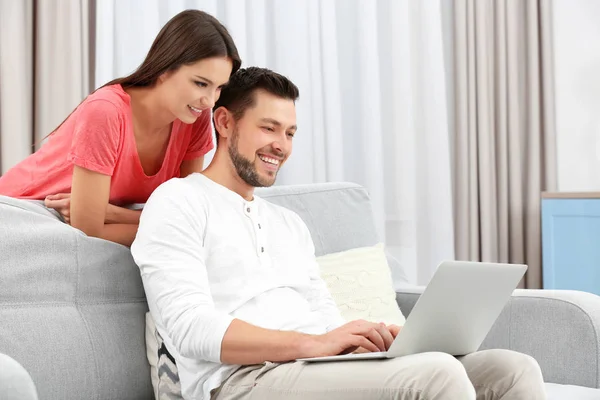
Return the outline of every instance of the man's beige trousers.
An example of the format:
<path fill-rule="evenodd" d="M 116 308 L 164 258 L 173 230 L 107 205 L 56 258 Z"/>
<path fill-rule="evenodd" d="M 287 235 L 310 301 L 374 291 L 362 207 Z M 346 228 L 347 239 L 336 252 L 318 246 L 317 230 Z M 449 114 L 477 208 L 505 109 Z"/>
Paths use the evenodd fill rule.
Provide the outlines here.
<path fill-rule="evenodd" d="M 269 363 L 262 365 L 243 367 L 232 375 L 212 396 L 212 400 L 279 400 L 283 399 L 306 400 L 327 400 L 338 399 L 357 400 L 380 399 L 425 400 L 541 400 L 546 398 L 542 374 L 539 366 L 533 358 L 523 354 L 506 350 L 485 350 L 458 359 L 443 353 L 425 353 L 392 359 L 317 363 L 294 362 L 281 364 Z"/>

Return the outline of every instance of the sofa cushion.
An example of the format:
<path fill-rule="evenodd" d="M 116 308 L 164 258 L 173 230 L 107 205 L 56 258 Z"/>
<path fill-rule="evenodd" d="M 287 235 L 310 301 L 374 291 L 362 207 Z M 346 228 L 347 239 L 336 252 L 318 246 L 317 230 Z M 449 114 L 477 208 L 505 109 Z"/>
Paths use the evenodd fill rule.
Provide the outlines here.
<path fill-rule="evenodd" d="M 547 396 L 547 400 L 600 400 L 600 389 L 571 385 L 564 385 L 552 383 L 547 383 L 545 384 Z"/>
<path fill-rule="evenodd" d="M 0 353 L 0 392 L 3 400 L 37 400 L 38 398 L 36 387 L 28 372 L 17 362 L 7 355 Z"/>
<path fill-rule="evenodd" d="M 398 306 L 389 267 L 385 256 L 383 243 L 375 246 L 363 247 L 317 257 L 317 261 L 320 267 L 321 277 L 325 282 L 344 319 L 348 321 L 359 319 L 363 319 L 374 322 L 384 322 L 388 324 L 404 325 L 405 319 Z"/>

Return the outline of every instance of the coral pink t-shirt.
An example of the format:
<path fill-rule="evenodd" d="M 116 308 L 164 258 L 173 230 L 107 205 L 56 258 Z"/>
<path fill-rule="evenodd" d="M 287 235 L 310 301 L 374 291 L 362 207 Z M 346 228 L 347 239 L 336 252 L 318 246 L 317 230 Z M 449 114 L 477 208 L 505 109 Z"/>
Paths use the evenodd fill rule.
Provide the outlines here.
<path fill-rule="evenodd" d="M 120 85 L 111 85 L 98 90 L 86 98 L 60 128 L 51 135 L 46 143 L 36 152 L 11 169 L 0 178 L 0 195 L 26 199 L 44 199 L 47 195 L 71 192 L 72 177 L 74 165 L 111 176 L 111 181 L 109 202 L 115 205 L 121 205 L 146 202 L 151 193 L 162 183 L 174 177 L 179 177 L 182 161 L 194 159 L 204 155 L 213 148 L 210 112 L 205 112 L 192 124 L 186 124 L 178 120 L 174 120 L 167 149 L 161 169 L 154 176 L 146 176 L 140 162 L 134 137 L 130 98 Z"/>

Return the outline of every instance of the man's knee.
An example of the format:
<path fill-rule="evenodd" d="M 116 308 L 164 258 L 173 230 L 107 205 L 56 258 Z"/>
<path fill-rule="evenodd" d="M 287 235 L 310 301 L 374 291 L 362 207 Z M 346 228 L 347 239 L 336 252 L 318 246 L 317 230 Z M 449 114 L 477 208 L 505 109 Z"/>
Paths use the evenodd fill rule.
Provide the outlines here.
<path fill-rule="evenodd" d="M 481 391 L 492 391 L 502 396 L 508 394 L 516 398 L 525 398 L 535 400 L 545 398 L 545 389 L 541 370 L 539 365 L 535 359 L 528 355 L 508 350 L 495 349 L 482 351 L 465 357 L 463 363 L 474 385 Z"/>
<path fill-rule="evenodd" d="M 417 356 L 412 373 L 415 375 L 413 380 L 416 384 L 415 389 L 421 393 L 422 398 L 432 400 L 453 398 L 466 400 L 475 399 L 475 392 L 464 367 L 456 358 L 444 353 L 425 353 Z"/>
<path fill-rule="evenodd" d="M 541 377 L 541 370 L 537 361 L 532 357 L 526 354 L 510 350 L 498 349 L 493 349 L 480 352 L 486 356 L 486 361 L 489 365 L 493 365 L 497 368 L 501 368 L 508 374 L 513 374 L 517 376 L 522 375 L 532 375 Z"/>
<path fill-rule="evenodd" d="M 508 350 L 488 350 L 497 356 L 499 360 L 489 360 L 503 369 L 506 375 L 512 375 L 515 377 L 516 385 L 531 386 L 535 384 L 543 384 L 543 378 L 540 366 L 534 358 L 526 354 Z"/>

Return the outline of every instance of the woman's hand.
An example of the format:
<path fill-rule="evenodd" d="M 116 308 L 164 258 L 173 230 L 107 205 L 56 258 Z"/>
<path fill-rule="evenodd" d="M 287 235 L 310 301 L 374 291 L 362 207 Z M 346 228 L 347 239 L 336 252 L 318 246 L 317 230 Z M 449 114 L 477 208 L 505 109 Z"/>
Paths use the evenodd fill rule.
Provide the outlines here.
<path fill-rule="evenodd" d="M 104 224 L 113 224 L 117 223 L 130 224 L 139 224 L 139 218 L 142 211 L 136 210 L 131 210 L 115 206 L 109 203 L 107 207 Z M 71 197 L 71 193 L 58 193 L 60 194 L 50 195 L 46 197 L 44 202 L 46 207 L 56 210 L 63 218 L 66 223 L 70 224 L 70 217 Z"/>
<path fill-rule="evenodd" d="M 44 203 L 46 207 L 56 210 L 63 218 L 67 224 L 70 224 L 70 217 L 71 197 L 71 193 L 60 193 L 58 194 L 50 195 L 45 198 Z"/>

